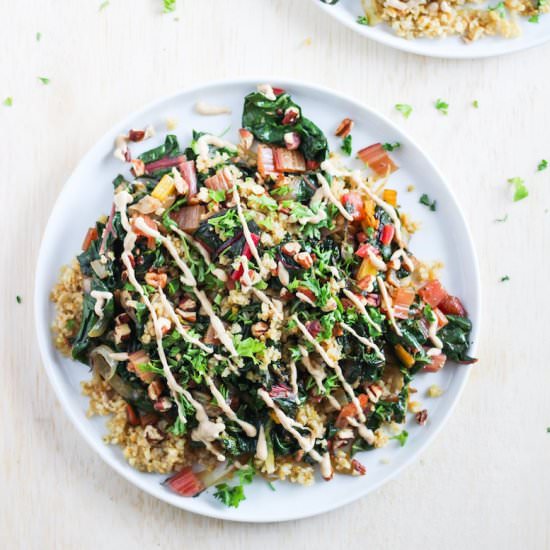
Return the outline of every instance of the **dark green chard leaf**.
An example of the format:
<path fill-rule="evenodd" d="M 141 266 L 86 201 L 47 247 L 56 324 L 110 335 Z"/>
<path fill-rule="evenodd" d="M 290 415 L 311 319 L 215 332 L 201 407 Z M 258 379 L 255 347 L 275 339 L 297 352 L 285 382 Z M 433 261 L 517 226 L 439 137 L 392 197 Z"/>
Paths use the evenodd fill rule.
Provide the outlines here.
<path fill-rule="evenodd" d="M 285 147 L 284 135 L 288 132 L 297 132 L 302 140 L 299 149 L 307 160 L 322 162 L 326 158 L 328 151 L 328 145 L 325 135 L 313 122 L 302 116 L 301 109 L 291 98 L 287 93 L 282 93 L 273 100 L 268 99 L 265 95 L 259 92 L 254 92 L 245 97 L 242 121 L 243 128 L 250 130 L 258 140 L 262 142 Z M 297 110 L 299 114 L 295 122 L 291 124 L 282 124 L 285 111 L 291 107 Z"/>
<path fill-rule="evenodd" d="M 176 136 L 170 134 L 166 136 L 164 144 L 141 154 L 137 157 L 146 164 L 159 160 L 165 157 L 173 157 L 180 154 L 179 144 Z"/>
<path fill-rule="evenodd" d="M 467 318 L 454 315 L 447 315 L 449 323 L 438 332 L 438 337 L 443 341 L 443 351 L 449 359 L 462 363 L 472 363 L 478 361 L 470 357 L 467 352 L 470 346 L 469 339 L 472 327 L 471 321 Z"/>

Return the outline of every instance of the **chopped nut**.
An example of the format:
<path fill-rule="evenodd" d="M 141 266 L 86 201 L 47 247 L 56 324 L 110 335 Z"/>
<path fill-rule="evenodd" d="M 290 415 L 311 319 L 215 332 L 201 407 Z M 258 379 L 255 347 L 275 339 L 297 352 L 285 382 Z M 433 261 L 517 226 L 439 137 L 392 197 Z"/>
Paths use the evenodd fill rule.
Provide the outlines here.
<path fill-rule="evenodd" d="M 197 305 L 196 301 L 191 298 L 188 298 L 188 297 L 181 300 L 178 306 L 179 309 L 184 312 L 196 311 Z"/>
<path fill-rule="evenodd" d="M 428 411 L 425 409 L 420 411 L 415 414 L 415 418 L 417 423 L 422 426 L 426 423 L 428 416 Z"/>
<path fill-rule="evenodd" d="M 353 120 L 352 120 L 348 118 L 344 118 L 336 129 L 335 134 L 338 137 L 344 138 L 348 136 L 350 133 L 352 129 L 354 124 Z"/>
<path fill-rule="evenodd" d="M 285 145 L 288 150 L 294 150 L 298 149 L 301 143 L 301 139 L 298 133 L 296 132 L 288 132 L 284 134 L 284 139 Z"/>
<path fill-rule="evenodd" d="M 313 259 L 310 253 L 308 252 L 300 252 L 296 254 L 295 254 L 293 258 L 295 262 L 305 269 L 309 269 L 312 267 L 313 263 Z"/>
<path fill-rule="evenodd" d="M 194 311 L 183 311 L 177 307 L 176 311 L 184 321 L 191 323 L 195 323 L 197 319 L 197 313 Z"/>
<path fill-rule="evenodd" d="M 284 112 L 284 116 L 281 122 L 282 122 L 283 125 L 291 125 L 295 123 L 299 117 L 300 116 L 300 112 L 298 108 L 294 107 L 288 107 Z"/>
<path fill-rule="evenodd" d="M 301 249 L 301 244 L 295 241 L 285 243 L 281 248 L 281 251 L 285 254 L 292 257 L 299 253 Z"/>
<path fill-rule="evenodd" d="M 114 339 L 116 344 L 119 345 L 130 337 L 131 333 L 131 329 L 128 323 L 124 323 L 114 327 Z"/>
<path fill-rule="evenodd" d="M 134 159 L 131 161 L 133 166 L 132 169 L 133 173 L 135 177 L 139 177 L 145 174 L 145 165 L 143 161 L 139 159 Z"/>
<path fill-rule="evenodd" d="M 167 273 L 160 273 L 152 271 L 145 274 L 145 282 L 149 285 L 155 288 L 165 288 L 167 281 Z"/>
<path fill-rule="evenodd" d="M 353 475 L 365 475 L 367 470 L 365 466 L 357 460 L 356 459 L 352 459 L 351 464 L 352 465 Z"/>
<path fill-rule="evenodd" d="M 334 311 L 337 309 L 338 305 L 335 299 L 331 297 L 321 309 L 324 312 L 329 312 Z"/>
<path fill-rule="evenodd" d="M 145 131 L 143 130 L 135 130 L 131 129 L 129 132 L 128 136 L 129 140 L 134 142 L 138 142 L 144 139 L 145 135 Z"/>
<path fill-rule="evenodd" d="M 155 380 L 149 384 L 147 391 L 149 398 L 153 401 L 157 401 L 160 397 L 162 393 L 163 389 L 163 385 L 161 381 L 159 380 Z"/>
<path fill-rule="evenodd" d="M 366 388 L 366 392 L 368 396 L 371 403 L 377 403 L 379 400 L 383 392 L 382 390 L 379 386 L 375 384 L 371 384 L 370 386 Z"/>
<path fill-rule="evenodd" d="M 268 330 L 269 328 L 268 324 L 262 321 L 260 321 L 251 326 L 251 331 L 252 335 L 256 338 L 258 338 L 265 334 Z"/>
<path fill-rule="evenodd" d="M 147 425 L 144 429 L 143 433 L 145 437 L 150 444 L 155 444 L 160 442 L 164 440 L 164 436 L 155 426 L 151 425 Z"/>
<path fill-rule="evenodd" d="M 154 402 L 154 409 L 160 412 L 165 412 L 169 410 L 172 406 L 172 401 L 167 397 L 163 397 Z"/>

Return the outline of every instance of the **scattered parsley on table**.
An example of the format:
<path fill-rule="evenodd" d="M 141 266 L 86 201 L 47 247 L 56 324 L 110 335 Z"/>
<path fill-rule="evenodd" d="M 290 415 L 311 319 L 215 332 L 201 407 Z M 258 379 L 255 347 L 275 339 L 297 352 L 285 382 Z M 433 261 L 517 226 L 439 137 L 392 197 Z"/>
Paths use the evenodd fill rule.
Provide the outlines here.
<path fill-rule="evenodd" d="M 356 21 L 358 24 L 368 26 L 369 24 L 368 18 L 365 16 L 358 16 Z"/>
<path fill-rule="evenodd" d="M 435 108 L 443 114 L 448 115 L 449 104 L 441 99 L 438 99 L 435 104 Z"/>
<path fill-rule="evenodd" d="M 176 7 L 176 0 L 163 0 L 164 8 L 164 13 L 171 13 L 175 11 Z"/>
<path fill-rule="evenodd" d="M 505 282 L 510 280 L 510 277 L 507 275 L 506 275 L 500 278 L 501 283 L 502 282 Z"/>
<path fill-rule="evenodd" d="M 42 36 L 41 32 L 37 32 L 35 36 L 37 42 L 40 42 Z"/>
<path fill-rule="evenodd" d="M 405 430 L 404 429 L 403 431 L 395 436 L 391 437 L 390 439 L 398 441 L 401 447 L 404 447 L 407 441 L 409 433 Z"/>
<path fill-rule="evenodd" d="M 402 114 L 405 118 L 409 118 L 413 110 L 412 106 L 407 104 L 396 104 L 395 107 L 396 110 L 402 113 Z"/>
<path fill-rule="evenodd" d="M 50 79 L 46 77 L 37 77 L 39 81 L 43 83 L 41 84 L 48 85 L 50 83 Z"/>
<path fill-rule="evenodd" d="M 19 305 L 20 304 L 22 303 L 22 299 L 20 295 L 17 295 L 16 297 L 16 301 Z"/>
<path fill-rule="evenodd" d="M 503 1 L 500 1 L 497 5 L 488 7 L 488 11 L 496 11 L 500 18 L 505 18 L 506 16 L 506 12 L 505 5 Z"/>
<path fill-rule="evenodd" d="M 11 107 L 13 104 L 13 99 L 12 97 L 8 97 L 3 101 L 3 105 L 9 107 Z"/>
<path fill-rule="evenodd" d="M 105 9 L 110 4 L 109 0 L 104 0 L 99 6 L 99 11 L 101 11 Z"/>
<path fill-rule="evenodd" d="M 422 204 L 428 207 L 432 211 L 436 211 L 437 202 L 434 200 L 432 201 L 427 194 L 423 194 L 418 201 Z"/>
<path fill-rule="evenodd" d="M 538 171 L 542 171 L 548 168 L 548 161 L 544 159 L 543 160 L 542 159 L 538 165 L 537 170 Z"/>
<path fill-rule="evenodd" d="M 519 177 L 508 178 L 508 182 L 514 186 L 514 194 L 513 198 L 514 202 L 520 201 L 528 196 L 528 190 L 525 185 L 524 180 Z"/>
<path fill-rule="evenodd" d="M 479 108 L 479 102 L 478 100 L 474 100 L 472 103 L 473 107 L 477 109 Z"/>

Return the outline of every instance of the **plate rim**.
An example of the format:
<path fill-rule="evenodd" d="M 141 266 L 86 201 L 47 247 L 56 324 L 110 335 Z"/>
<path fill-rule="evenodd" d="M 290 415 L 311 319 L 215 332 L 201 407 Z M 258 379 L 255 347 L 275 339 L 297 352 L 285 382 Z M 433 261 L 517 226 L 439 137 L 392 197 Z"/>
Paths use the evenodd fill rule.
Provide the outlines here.
<path fill-rule="evenodd" d="M 410 40 L 394 35 L 374 32 L 375 27 L 360 25 L 346 17 L 345 12 L 333 5 L 323 3 L 321 0 L 312 0 L 319 8 L 344 25 L 359 35 L 388 47 L 401 51 L 431 58 L 461 60 L 467 60 L 486 59 L 513 54 L 522 51 L 526 51 L 544 44 L 550 41 L 550 31 L 547 35 L 540 38 L 527 45 L 523 45 L 520 37 L 516 39 L 509 39 L 509 43 L 513 45 L 509 48 L 486 53 L 469 53 L 467 44 L 464 53 L 460 52 L 452 53 L 439 53 L 437 50 L 433 51 L 421 45 L 414 40 Z M 432 39 L 435 43 L 439 39 Z"/>
<path fill-rule="evenodd" d="M 245 77 L 202 81 L 193 86 L 182 88 L 151 101 L 126 115 L 106 131 L 100 138 L 96 139 L 84 155 L 80 158 L 58 194 L 44 229 L 36 262 L 34 289 L 34 322 L 42 364 L 63 410 L 82 437 L 100 458 L 130 483 L 150 495 L 177 508 L 202 516 L 237 522 L 260 523 L 276 523 L 302 519 L 323 514 L 342 507 L 376 490 L 399 475 L 404 469 L 418 459 L 444 427 L 458 403 L 470 375 L 471 365 L 461 366 L 456 377 L 455 397 L 449 406 L 441 413 L 436 426 L 431 429 L 417 449 L 404 459 L 402 463 L 389 474 L 359 494 L 354 493 L 334 501 L 327 502 L 313 511 L 307 511 L 270 520 L 256 517 L 250 514 L 230 515 L 227 510 L 212 508 L 206 512 L 193 509 L 191 499 L 182 499 L 174 502 L 166 492 L 155 491 L 145 481 L 130 475 L 135 472 L 129 465 L 112 458 L 108 452 L 108 446 L 102 441 L 97 439 L 76 414 L 68 394 L 64 390 L 61 383 L 61 375 L 56 372 L 60 368 L 57 362 L 49 360 L 48 347 L 51 343 L 51 331 L 48 323 L 44 326 L 42 308 L 44 297 L 40 281 L 45 279 L 48 272 L 45 254 L 46 244 L 60 210 L 67 187 L 83 165 L 92 157 L 97 146 L 120 128 L 131 125 L 132 121 L 147 112 L 182 95 L 193 94 L 205 90 L 227 86 L 249 85 L 253 90 L 258 83 L 271 82 L 287 88 L 298 87 L 303 92 L 320 92 L 348 102 L 386 124 L 388 128 L 405 137 L 422 156 L 449 194 L 456 208 L 456 214 L 465 231 L 463 238 L 473 261 L 471 272 L 473 288 L 473 302 L 469 312 L 476 321 L 472 331 L 470 353 L 475 355 L 479 339 L 481 320 L 481 281 L 477 254 L 471 232 L 461 207 L 451 187 L 431 158 L 407 133 L 386 117 L 359 100 L 325 86 L 290 78 L 263 75 L 264 77 Z"/>

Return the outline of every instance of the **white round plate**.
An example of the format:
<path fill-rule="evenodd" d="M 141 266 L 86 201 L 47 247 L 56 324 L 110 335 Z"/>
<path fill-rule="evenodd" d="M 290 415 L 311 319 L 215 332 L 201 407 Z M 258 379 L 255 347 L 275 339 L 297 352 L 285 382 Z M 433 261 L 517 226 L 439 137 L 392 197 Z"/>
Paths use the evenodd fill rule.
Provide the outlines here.
<path fill-rule="evenodd" d="M 364 14 L 360 0 L 341 0 L 336 4 L 332 5 L 326 4 L 319 0 L 312 1 L 323 9 L 330 15 L 356 32 L 368 38 L 397 49 L 425 56 L 454 59 L 470 59 L 491 57 L 520 51 L 542 44 L 550 39 L 550 14 L 540 16 L 539 24 L 529 23 L 526 18 L 518 17 L 521 35 L 516 38 L 508 39 L 501 37 L 485 37 L 467 45 L 460 37 L 449 37 L 438 39 L 422 38 L 411 40 L 399 37 L 389 26 L 383 23 L 372 27 L 358 24 L 357 17 Z M 499 0 L 489 1 L 489 5 L 497 5 Z"/>
<path fill-rule="evenodd" d="M 428 386 L 437 382 L 445 391 L 439 399 L 422 399 L 429 409 L 429 420 L 423 428 L 410 421 L 406 428 L 411 436 L 403 449 L 393 440 L 386 448 L 361 454 L 359 458 L 367 466 L 367 475 L 360 477 L 337 476 L 328 483 L 319 478 L 311 488 L 276 481 L 274 493 L 261 478 L 246 488 L 246 499 L 238 509 L 228 509 L 213 498 L 211 490 L 195 498 L 180 497 L 160 484 L 167 476 L 139 473 L 127 464 L 118 447 L 104 445 L 105 418 L 86 418 L 88 399 L 81 395 L 80 382 L 91 377 L 87 366 L 62 358 L 52 344 L 50 326 L 54 317 L 54 307 L 49 300 L 49 294 L 57 279 L 61 266 L 68 263 L 80 249 L 83 236 L 101 213 L 108 213 L 112 203 L 112 180 L 120 172 L 128 169 L 112 156 L 114 137 L 129 130 L 153 124 L 159 134 L 147 142 L 133 145 L 134 155 L 158 144 L 164 139 L 165 120 L 169 117 L 180 121 L 176 133 L 183 147 L 190 142 L 192 128 L 218 134 L 230 127 L 226 137 L 237 141 L 244 95 L 255 89 L 257 83 L 268 82 L 288 90 L 307 116 L 317 123 L 325 132 L 335 150 L 339 147 L 339 140 L 333 137 L 335 127 L 345 116 L 354 119 L 353 141 L 356 148 L 378 142 L 399 141 L 403 146 L 392 155 L 401 168 L 390 178 L 391 186 L 398 189 L 400 203 L 424 228 L 413 237 L 411 248 L 419 258 L 426 260 L 442 260 L 446 266 L 443 276 L 445 286 L 463 299 L 474 324 L 472 339 L 476 341 L 479 324 L 480 286 L 476 259 L 471 237 L 455 198 L 435 166 L 405 134 L 390 122 L 361 104 L 329 90 L 297 82 L 261 79 L 217 82 L 182 92 L 160 100 L 129 116 L 98 141 L 79 163 L 57 200 L 44 234 L 37 265 L 35 295 L 35 315 L 39 345 L 47 373 L 63 407 L 84 438 L 103 459 L 129 481 L 150 494 L 177 507 L 203 515 L 237 521 L 272 522 L 307 517 L 334 509 L 367 494 L 386 482 L 419 455 L 443 425 L 455 404 L 465 384 L 471 367 L 450 365 L 437 374 L 419 374 L 413 383 L 423 398 Z M 197 115 L 192 107 L 199 100 L 230 107 L 234 114 L 211 117 Z M 418 202 L 422 192 L 437 200 L 438 210 L 434 213 Z M 413 183 L 417 190 L 408 194 L 404 188 Z"/>

